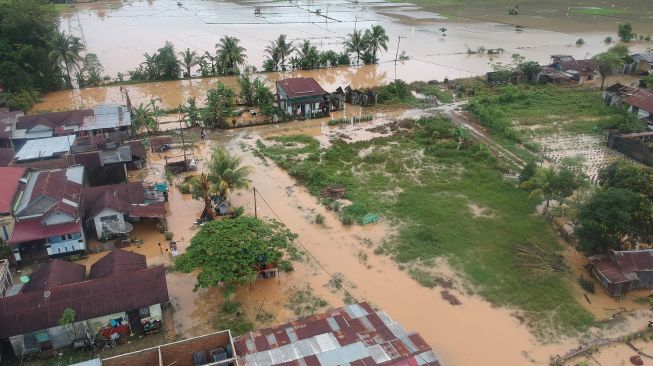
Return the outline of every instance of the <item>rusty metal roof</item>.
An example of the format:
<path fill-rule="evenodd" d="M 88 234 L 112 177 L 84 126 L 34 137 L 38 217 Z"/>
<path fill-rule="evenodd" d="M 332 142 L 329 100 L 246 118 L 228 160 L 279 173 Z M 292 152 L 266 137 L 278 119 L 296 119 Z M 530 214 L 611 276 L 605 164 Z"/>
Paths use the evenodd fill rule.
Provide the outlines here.
<path fill-rule="evenodd" d="M 349 364 L 353 366 L 390 365 L 409 365 L 418 366 L 425 365 L 440 366 L 438 358 L 418 333 L 413 332 L 409 333 L 399 324 L 393 320 L 383 311 L 376 311 L 367 303 L 350 305 L 321 314 L 299 319 L 290 323 L 256 331 L 235 338 L 234 345 L 241 366 L 270 366 L 274 365 L 293 366 L 332 366 Z"/>
<path fill-rule="evenodd" d="M 613 254 L 615 258 L 616 264 L 624 274 L 649 271 L 653 271 L 653 249 L 648 249 L 646 250 L 613 251 Z"/>

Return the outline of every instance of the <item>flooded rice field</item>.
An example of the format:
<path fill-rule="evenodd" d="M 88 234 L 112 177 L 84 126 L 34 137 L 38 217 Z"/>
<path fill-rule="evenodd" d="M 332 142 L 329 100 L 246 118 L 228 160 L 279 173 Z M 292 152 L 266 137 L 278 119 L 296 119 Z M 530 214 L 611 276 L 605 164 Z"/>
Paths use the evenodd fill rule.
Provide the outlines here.
<path fill-rule="evenodd" d="M 321 50 L 342 50 L 344 37 L 355 28 L 364 29 L 373 24 L 382 24 L 390 38 L 387 51 L 381 55 L 379 65 L 263 74 L 270 83 L 282 78 L 293 76 L 312 76 L 329 92 L 340 86 L 351 85 L 356 88 L 375 86 L 398 78 L 408 81 L 468 77 L 491 71 L 491 63 L 510 63 L 512 53 L 518 53 L 530 60 L 547 63 L 551 54 L 567 53 L 577 58 L 584 58 L 607 49 L 603 40 L 608 34 L 615 38 L 617 19 L 612 18 L 608 29 L 584 27 L 581 21 L 577 29 L 556 29 L 555 20 L 568 18 L 557 10 L 546 13 L 539 4 L 522 5 L 522 9 L 537 8 L 534 13 L 525 16 L 522 30 L 515 30 L 515 21 L 522 18 L 498 19 L 488 22 L 494 17 L 458 16 L 470 9 L 478 13 L 479 5 L 461 7 L 454 16 L 444 17 L 431 6 L 429 11 L 407 3 L 389 3 L 369 0 L 352 2 L 343 0 L 283 2 L 277 1 L 243 1 L 191 0 L 180 2 L 173 0 L 126 1 L 109 0 L 72 6 L 62 13 L 62 28 L 83 37 L 89 52 L 96 53 L 112 80 L 119 73 L 134 69 L 144 60 L 143 53 L 151 53 L 170 40 L 178 51 L 188 48 L 202 54 L 207 51 L 214 54 L 217 41 L 225 35 L 236 36 L 247 50 L 247 64 L 260 68 L 265 56 L 264 50 L 268 43 L 282 33 L 297 44 L 308 39 Z M 207 91 L 218 80 L 230 85 L 235 85 L 235 78 L 224 77 L 147 83 L 125 86 L 134 104 L 145 103 L 159 96 L 165 109 L 176 107 L 193 95 L 202 101 Z M 91 107 L 100 102 L 123 102 L 119 85 L 82 89 L 80 98 L 82 107 Z M 34 107 L 35 111 L 68 109 L 74 105 L 72 91 L 60 91 L 45 95 L 44 102 Z M 503 48 L 504 54 L 467 54 L 467 50 L 480 48 L 492 49 Z M 530 26 L 532 20 L 541 18 L 553 22 L 551 27 Z M 394 64 L 396 50 L 405 52 L 411 59 Z M 652 42 L 632 42 L 631 50 L 645 50 Z M 505 7 L 485 5 L 488 15 L 506 11 Z M 575 45 L 577 38 L 583 38 L 586 43 L 580 46 Z M 253 14 L 256 7 L 261 8 L 261 15 Z M 447 29 L 445 37 L 438 29 L 442 27 Z M 562 2 L 550 6 L 557 9 Z"/>

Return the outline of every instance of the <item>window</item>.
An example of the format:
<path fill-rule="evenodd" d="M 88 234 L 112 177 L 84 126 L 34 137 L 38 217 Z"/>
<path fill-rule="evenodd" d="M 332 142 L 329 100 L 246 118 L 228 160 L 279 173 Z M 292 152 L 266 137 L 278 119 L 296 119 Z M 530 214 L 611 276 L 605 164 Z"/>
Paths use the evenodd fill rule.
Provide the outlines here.
<path fill-rule="evenodd" d="M 68 234 L 64 235 L 61 235 L 60 237 L 62 241 L 71 240 L 72 240 L 73 236 L 72 234 Z"/>
<path fill-rule="evenodd" d="M 150 310 L 149 306 L 147 306 L 139 309 L 139 315 L 141 319 L 150 317 Z"/>

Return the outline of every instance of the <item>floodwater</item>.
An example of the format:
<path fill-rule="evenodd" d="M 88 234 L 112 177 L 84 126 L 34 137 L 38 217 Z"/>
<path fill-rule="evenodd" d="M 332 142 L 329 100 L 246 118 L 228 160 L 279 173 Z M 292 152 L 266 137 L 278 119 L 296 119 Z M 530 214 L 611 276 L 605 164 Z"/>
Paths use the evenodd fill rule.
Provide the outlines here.
<path fill-rule="evenodd" d="M 341 52 L 344 37 L 355 28 L 360 29 L 376 24 L 382 24 L 390 38 L 387 51 L 380 55 L 380 65 L 264 74 L 269 82 L 292 76 L 313 76 L 328 92 L 350 84 L 355 88 L 376 86 L 398 78 L 408 81 L 467 77 L 482 74 L 490 70 L 493 62 L 510 63 L 512 54 L 517 53 L 541 63 L 547 62 L 551 54 L 567 53 L 579 58 L 585 58 L 606 49 L 603 39 L 608 35 L 616 36 L 616 20 L 611 32 L 597 28 L 588 28 L 578 21 L 578 27 L 555 31 L 557 20 L 569 18 L 555 10 L 564 2 L 554 1 L 548 14 L 538 4 L 536 13 L 511 19 L 510 24 L 515 24 L 514 19 L 524 19 L 524 30 L 516 31 L 514 25 L 486 21 L 495 18 L 478 16 L 445 18 L 433 11 L 429 12 L 409 4 L 376 2 L 371 0 L 353 2 L 342 0 L 284 2 L 272 1 L 241 1 L 189 0 L 178 6 L 175 0 L 121 1 L 115 0 L 76 5 L 62 14 L 62 29 L 84 38 L 89 52 L 96 53 L 111 78 L 135 68 L 143 61 L 143 52 L 151 53 L 170 40 L 178 51 L 189 48 L 200 53 L 216 51 L 214 46 L 223 35 L 237 36 L 247 51 L 247 63 L 260 68 L 265 57 L 264 50 L 269 41 L 284 33 L 297 44 L 308 39 L 321 50 L 333 49 Z M 159 96 L 165 108 L 176 107 L 193 95 L 202 101 L 208 89 L 218 80 L 234 86 L 234 77 L 226 77 L 138 84 L 125 86 L 134 104 L 145 103 Z M 81 105 L 87 108 L 103 102 L 124 102 L 118 86 L 87 88 L 81 91 Z M 35 106 L 34 111 L 70 109 L 74 105 L 71 91 L 60 91 L 46 95 L 43 103 Z M 480 47 L 491 49 L 502 48 L 506 51 L 500 55 L 467 54 L 467 50 Z M 502 6 L 469 6 L 475 12 L 484 7 L 490 15 L 505 10 Z M 410 56 L 410 60 L 394 64 L 397 48 Z M 645 50 L 652 42 L 632 42 L 631 50 Z M 534 19 L 551 22 L 551 27 L 529 26 Z M 254 7 L 261 7 L 262 16 L 254 16 Z M 581 47 L 574 44 L 579 37 L 586 41 Z M 441 36 L 440 27 L 447 28 L 446 36 Z M 466 7 L 456 10 L 456 14 L 467 11 Z M 322 15 L 314 14 L 319 8 Z"/>

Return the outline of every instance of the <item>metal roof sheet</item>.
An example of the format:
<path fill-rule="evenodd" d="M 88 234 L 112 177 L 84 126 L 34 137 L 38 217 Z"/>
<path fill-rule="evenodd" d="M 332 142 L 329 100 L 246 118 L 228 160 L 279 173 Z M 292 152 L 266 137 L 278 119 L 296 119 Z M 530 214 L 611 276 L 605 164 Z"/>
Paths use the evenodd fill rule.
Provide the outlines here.
<path fill-rule="evenodd" d="M 73 134 L 68 136 L 61 136 L 27 141 L 23 147 L 16 153 L 15 157 L 16 161 L 32 160 L 35 159 L 52 157 L 58 154 L 62 154 L 68 152 L 73 144 L 76 138 Z"/>

